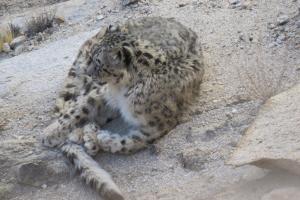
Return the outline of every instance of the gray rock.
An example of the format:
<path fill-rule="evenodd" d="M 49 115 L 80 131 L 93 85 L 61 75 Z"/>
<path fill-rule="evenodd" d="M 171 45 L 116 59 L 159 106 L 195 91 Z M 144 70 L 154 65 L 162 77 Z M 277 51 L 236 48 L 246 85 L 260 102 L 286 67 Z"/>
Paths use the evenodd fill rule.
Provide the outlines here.
<path fill-rule="evenodd" d="M 279 45 L 283 43 L 283 41 L 287 40 L 286 39 L 286 36 L 284 34 L 280 34 L 276 39 L 276 43 Z"/>
<path fill-rule="evenodd" d="M 37 161 L 33 161 L 19 165 L 16 171 L 16 173 L 17 179 L 20 184 L 28 185 L 45 188 L 45 185 L 48 186 L 58 182 L 59 180 L 64 179 L 68 176 L 68 166 L 62 161 L 55 161 L 47 162 L 39 160 L 35 160 Z"/>
<path fill-rule="evenodd" d="M 277 26 L 274 30 L 278 31 L 279 32 L 283 32 L 285 28 L 284 26 Z"/>
<path fill-rule="evenodd" d="M 269 29 L 273 29 L 277 26 L 275 24 L 271 23 L 269 23 L 268 26 Z"/>
<path fill-rule="evenodd" d="M 296 24 L 297 28 L 300 28 L 300 21 L 297 21 Z"/>
<path fill-rule="evenodd" d="M 25 50 L 25 46 L 24 45 L 20 45 L 16 47 L 14 51 L 14 55 L 19 55 Z"/>
<path fill-rule="evenodd" d="M 123 6 L 128 6 L 139 2 L 139 0 L 123 0 L 122 2 Z"/>
<path fill-rule="evenodd" d="M 178 8 L 180 8 L 184 7 L 188 5 L 187 3 L 180 3 L 179 5 L 178 3 Z M 214 3 L 212 6 L 213 7 L 215 7 Z"/>
<path fill-rule="evenodd" d="M 18 46 L 22 44 L 26 41 L 26 37 L 24 36 L 20 36 L 15 38 L 14 38 L 10 44 L 10 46 L 13 50 L 14 49 Z"/>
<path fill-rule="evenodd" d="M 277 46 L 279 45 L 275 42 L 271 42 L 273 43 L 268 44 L 268 48 L 272 48 Z"/>
<path fill-rule="evenodd" d="M 300 84 L 294 87 L 269 99 L 262 108 L 254 122 L 247 131 L 245 135 L 240 143 L 238 148 L 236 149 L 228 163 L 237 166 L 248 164 L 253 164 L 259 167 L 274 169 L 272 168 L 281 168 L 295 173 L 300 174 L 300 152 L 299 148 L 300 144 L 299 136 L 300 122 Z"/>
<path fill-rule="evenodd" d="M 286 15 L 280 15 L 277 19 L 277 25 L 283 25 L 289 22 L 289 17 Z"/>
<path fill-rule="evenodd" d="M 284 29 L 285 32 L 289 32 L 290 31 L 290 27 L 289 26 L 285 26 Z"/>
<path fill-rule="evenodd" d="M 3 46 L 3 52 L 8 53 L 12 50 L 11 49 L 8 43 L 4 43 Z"/>
<path fill-rule="evenodd" d="M 193 171 L 200 171 L 204 169 L 205 169 L 205 163 L 207 163 L 208 159 L 208 153 L 200 150 L 198 149 L 191 149 L 189 150 L 185 150 L 183 153 L 179 154 L 179 159 L 182 165 L 182 167 Z"/>
<path fill-rule="evenodd" d="M 41 33 L 37 33 L 39 34 L 35 37 L 38 42 L 44 41 L 45 39 L 44 34 L 40 32 Z"/>
<path fill-rule="evenodd" d="M 242 2 L 239 0 L 229 0 L 229 3 L 232 5 L 236 5 Z"/>
<path fill-rule="evenodd" d="M 0 181 L 0 199 L 2 200 L 6 200 L 10 199 L 11 193 L 14 187 L 12 184 L 1 183 Z"/>
<path fill-rule="evenodd" d="M 299 200 L 300 198 L 300 188 L 290 187 L 286 188 L 283 188 L 275 189 L 268 193 L 262 196 L 261 200 Z"/>
<path fill-rule="evenodd" d="M 277 39 L 276 37 L 276 41 L 277 45 L 281 45 L 283 41 L 278 37 Z"/>
<path fill-rule="evenodd" d="M 286 40 L 286 36 L 284 34 L 280 34 L 277 38 L 276 41 L 278 44 L 282 44 L 282 42 Z"/>
<path fill-rule="evenodd" d="M 290 32 L 286 35 L 291 38 L 291 37 L 295 37 L 297 35 L 295 34 L 296 33 Z"/>
<path fill-rule="evenodd" d="M 65 24 L 65 20 L 64 16 L 57 16 L 57 14 L 54 18 L 54 22 L 59 25 L 63 24 L 64 22 Z"/>
<path fill-rule="evenodd" d="M 18 167 L 17 174 L 17 176 L 18 182 L 22 184 L 36 186 L 36 187 L 40 186 L 46 182 L 47 182 L 48 175 L 49 175 L 45 169 L 46 167 L 44 163 L 42 162 L 35 162 L 37 163 L 31 162 L 33 163 L 28 163 L 22 164 Z"/>
<path fill-rule="evenodd" d="M 105 18 L 104 15 L 100 14 L 102 15 L 97 16 L 96 19 L 97 20 L 101 20 Z"/>
<path fill-rule="evenodd" d="M 245 9 L 250 8 L 250 4 L 246 2 L 243 0 L 229 0 L 230 7 L 234 9 L 236 8 L 241 9 Z"/>

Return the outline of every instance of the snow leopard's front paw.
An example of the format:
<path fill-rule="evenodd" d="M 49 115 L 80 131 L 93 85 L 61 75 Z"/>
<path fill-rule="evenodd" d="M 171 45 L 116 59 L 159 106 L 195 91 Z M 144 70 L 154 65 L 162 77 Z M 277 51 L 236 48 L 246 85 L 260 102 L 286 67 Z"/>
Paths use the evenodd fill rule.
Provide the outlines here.
<path fill-rule="evenodd" d="M 42 143 L 44 146 L 51 147 L 55 147 L 64 143 L 66 139 L 63 133 L 62 131 L 61 133 L 61 125 L 57 122 L 59 121 L 55 121 L 55 122 L 51 124 L 47 127 L 44 129 L 42 137 Z"/>
<path fill-rule="evenodd" d="M 83 139 L 85 150 L 89 155 L 93 156 L 97 154 L 100 148 L 97 140 L 97 131 L 99 130 L 97 126 L 94 124 L 90 123 L 90 124 L 85 125 L 83 129 Z"/>

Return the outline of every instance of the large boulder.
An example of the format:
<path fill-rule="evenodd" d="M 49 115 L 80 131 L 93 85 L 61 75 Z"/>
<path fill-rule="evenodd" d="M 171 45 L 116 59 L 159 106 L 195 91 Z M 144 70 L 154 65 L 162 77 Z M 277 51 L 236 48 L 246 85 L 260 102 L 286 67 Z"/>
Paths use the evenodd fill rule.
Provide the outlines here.
<path fill-rule="evenodd" d="M 245 136 L 242 139 L 239 146 L 233 154 L 228 163 L 237 166 L 248 164 L 253 164 L 260 167 L 267 168 L 281 168 L 300 175 L 300 84 L 292 88 L 269 99 L 261 109 L 255 121 L 246 132 Z"/>
<path fill-rule="evenodd" d="M 11 49 L 15 49 L 20 45 L 21 45 L 26 41 L 26 37 L 24 36 L 20 36 L 15 38 L 11 41 L 10 45 Z"/>
<path fill-rule="evenodd" d="M 291 187 L 286 187 L 288 188 L 283 188 L 275 189 L 268 193 L 264 195 L 261 199 L 262 200 L 299 200 L 300 198 L 300 193 L 299 188 Z"/>

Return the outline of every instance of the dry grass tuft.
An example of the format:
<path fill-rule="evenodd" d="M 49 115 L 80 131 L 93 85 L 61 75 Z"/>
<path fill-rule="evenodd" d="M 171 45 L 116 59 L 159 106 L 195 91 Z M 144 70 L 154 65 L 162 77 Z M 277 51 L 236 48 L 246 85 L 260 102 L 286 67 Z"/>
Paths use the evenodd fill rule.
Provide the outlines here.
<path fill-rule="evenodd" d="M 14 36 L 13 38 L 13 33 L 9 30 L 0 30 L 0 52 L 4 51 L 3 50 L 3 47 L 5 43 L 9 43 L 13 40 Z"/>
<path fill-rule="evenodd" d="M 12 34 L 13 38 L 15 38 L 21 35 L 21 28 L 17 25 L 15 25 L 11 23 L 8 24 L 9 29 Z"/>
<path fill-rule="evenodd" d="M 21 28 L 18 26 L 11 23 L 9 23 L 7 27 L 7 28 L 0 29 L 0 51 L 1 53 L 3 51 L 3 47 L 5 43 L 6 43 L 10 44 L 13 39 L 21 35 Z"/>
<path fill-rule="evenodd" d="M 26 25 L 26 29 L 25 33 L 27 37 L 32 37 L 36 35 L 37 33 L 44 32 L 46 29 L 54 27 L 53 26 L 53 25 L 55 17 L 55 12 L 43 12 L 45 13 L 41 13 L 39 16 L 33 17 L 29 20 L 27 21 Z"/>

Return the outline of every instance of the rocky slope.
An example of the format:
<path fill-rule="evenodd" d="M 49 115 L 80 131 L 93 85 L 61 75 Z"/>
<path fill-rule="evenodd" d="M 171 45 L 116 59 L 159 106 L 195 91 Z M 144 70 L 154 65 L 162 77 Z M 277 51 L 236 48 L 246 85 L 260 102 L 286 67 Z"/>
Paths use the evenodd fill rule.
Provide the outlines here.
<path fill-rule="evenodd" d="M 299 82 L 300 74 L 300 60 L 298 14 L 299 2 L 292 0 L 278 0 L 270 2 L 260 1 L 182 0 L 144 1 L 124 7 L 121 1 L 71 0 L 56 5 L 67 22 L 45 41 L 30 52 L 26 52 L 11 58 L 1 59 L 0 65 L 0 199 L 22 200 L 33 199 L 65 200 L 72 199 L 100 199 L 95 192 L 80 181 L 71 165 L 57 151 L 42 148 L 38 140 L 42 130 L 51 122 L 51 112 L 55 98 L 67 71 L 81 43 L 96 32 L 101 27 L 110 23 L 143 16 L 156 16 L 173 17 L 197 32 L 203 45 L 205 61 L 207 66 L 205 77 L 201 90 L 201 96 L 191 120 L 179 126 L 153 146 L 136 154 L 128 156 L 105 154 L 98 155 L 97 160 L 103 168 L 109 171 L 128 199 L 179 199 L 231 199 L 266 199 L 278 193 L 277 188 L 289 188 L 278 191 L 290 193 L 300 186 L 299 178 L 286 172 L 270 171 L 247 165 L 240 167 L 225 165 L 246 130 L 256 117 L 262 102 L 275 94 L 285 90 Z M 28 11 L 14 15 L 18 19 L 28 15 Z M 278 23 L 282 15 L 288 16 L 287 22 Z M 7 19 L 9 15 L 4 15 L 0 19 Z"/>

